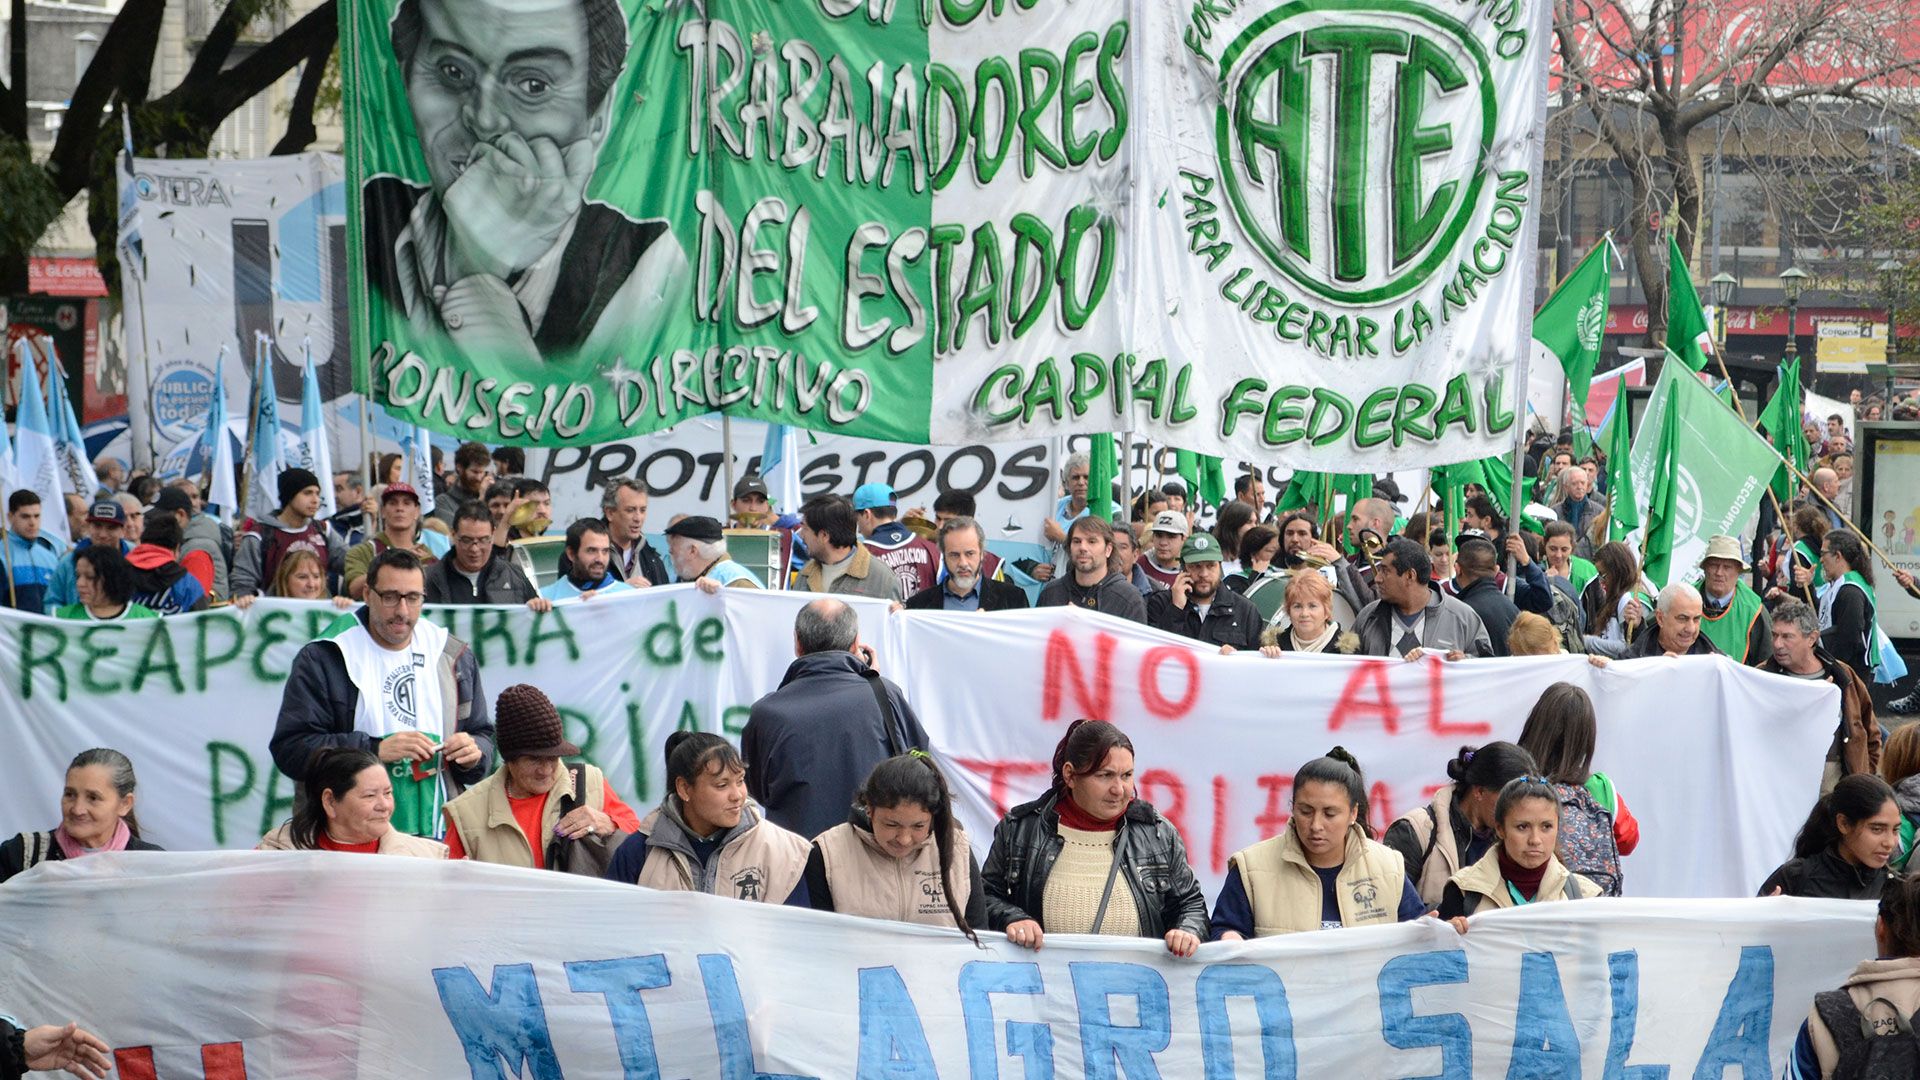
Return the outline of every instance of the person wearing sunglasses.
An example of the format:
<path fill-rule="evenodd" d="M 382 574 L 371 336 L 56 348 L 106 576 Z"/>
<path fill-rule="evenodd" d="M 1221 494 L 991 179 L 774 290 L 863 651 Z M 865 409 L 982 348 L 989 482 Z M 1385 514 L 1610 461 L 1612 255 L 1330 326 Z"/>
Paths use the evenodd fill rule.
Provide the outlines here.
<path fill-rule="evenodd" d="M 320 749 L 344 747 L 369 751 L 388 767 L 394 789 L 393 828 L 412 835 L 437 837 L 444 802 L 485 778 L 493 766 L 495 733 L 475 658 L 467 645 L 421 615 L 426 598 L 422 563 L 410 550 L 392 547 L 376 555 L 368 569 L 365 606 L 345 615 L 297 654 L 288 677 L 270 750 L 283 774 L 304 784 L 308 766 Z"/>

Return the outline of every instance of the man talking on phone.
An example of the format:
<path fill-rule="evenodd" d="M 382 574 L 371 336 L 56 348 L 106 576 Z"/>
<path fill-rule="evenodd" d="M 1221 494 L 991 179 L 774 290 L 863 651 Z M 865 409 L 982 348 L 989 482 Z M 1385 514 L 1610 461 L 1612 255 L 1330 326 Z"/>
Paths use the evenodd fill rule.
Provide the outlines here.
<path fill-rule="evenodd" d="M 296 782 L 304 781 L 309 765 L 319 750 L 345 746 L 374 753 L 387 767 L 394 787 L 393 827 L 412 835 L 437 837 L 443 827 L 441 809 L 445 801 L 488 775 L 494 754 L 494 729 L 475 660 L 467 645 L 421 615 L 425 597 L 421 560 L 410 551 L 391 547 L 376 556 L 367 570 L 366 605 L 344 616 L 297 654 L 287 681 L 270 751 L 279 769 Z"/>
<path fill-rule="evenodd" d="M 1148 625 L 1211 645 L 1229 646 L 1236 650 L 1257 649 L 1263 624 L 1255 604 L 1230 589 L 1221 588 L 1221 551 L 1219 542 L 1212 534 L 1200 531 L 1186 540 L 1181 552 L 1181 569 L 1167 590 L 1157 590 L 1146 599 Z"/>

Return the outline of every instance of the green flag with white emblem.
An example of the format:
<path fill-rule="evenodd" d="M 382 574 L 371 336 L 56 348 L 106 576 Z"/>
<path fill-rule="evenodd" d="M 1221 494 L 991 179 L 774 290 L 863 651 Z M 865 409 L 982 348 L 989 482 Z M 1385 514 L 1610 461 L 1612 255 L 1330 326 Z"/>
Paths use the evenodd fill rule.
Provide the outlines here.
<path fill-rule="evenodd" d="M 1739 536 L 1752 524 L 1769 481 L 1781 462 L 1778 454 L 1681 363 L 1669 355 L 1632 448 L 1632 481 L 1637 491 L 1646 491 L 1643 561 L 1648 578 L 1658 587 L 1691 575 L 1712 535 Z"/>
<path fill-rule="evenodd" d="M 1608 260 L 1611 242 L 1604 238 L 1573 270 L 1536 314 L 1533 325 L 1533 340 L 1557 359 L 1566 376 L 1568 392 L 1575 404 L 1574 445 L 1576 454 L 1585 455 L 1590 444 L 1585 417 L 1588 390 L 1600 351 L 1601 341 L 1609 310 L 1609 285 Z"/>

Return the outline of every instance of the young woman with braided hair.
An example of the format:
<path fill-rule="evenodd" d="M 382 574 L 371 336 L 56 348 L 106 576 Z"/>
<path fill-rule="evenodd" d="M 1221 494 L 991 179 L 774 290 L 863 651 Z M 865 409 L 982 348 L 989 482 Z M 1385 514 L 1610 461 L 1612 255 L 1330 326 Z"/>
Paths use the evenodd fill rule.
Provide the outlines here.
<path fill-rule="evenodd" d="M 928 754 L 917 750 L 881 761 L 870 773 L 857 794 L 848 820 L 814 838 L 804 873 L 808 895 L 814 909 L 933 926 L 955 926 L 970 939 L 976 939 L 973 926 L 986 920 L 985 895 L 977 860 L 972 855 L 967 834 L 955 818 L 950 789 L 940 769 Z"/>

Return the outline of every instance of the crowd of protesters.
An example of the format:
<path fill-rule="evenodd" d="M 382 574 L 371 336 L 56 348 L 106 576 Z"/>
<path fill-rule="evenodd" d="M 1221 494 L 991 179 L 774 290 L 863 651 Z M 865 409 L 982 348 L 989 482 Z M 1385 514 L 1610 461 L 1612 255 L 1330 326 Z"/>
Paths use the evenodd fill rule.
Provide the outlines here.
<path fill-rule="evenodd" d="M 1618 659 L 1712 655 L 1841 689 L 1820 791 L 1791 853 L 1759 893 L 1880 901 L 1883 963 L 1919 987 L 1910 957 L 1920 953 L 1920 894 L 1903 878 L 1920 824 L 1920 728 L 1885 729 L 1869 688 L 1880 659 L 1870 555 L 1819 476 L 1756 547 L 1714 536 L 1690 573 L 1654 590 L 1631 547 L 1610 538 L 1603 469 L 1559 446 L 1538 448 L 1532 515 L 1514 533 L 1487 491 L 1469 493 L 1457 523 L 1384 480 L 1340 513 L 1313 504 L 1275 513 L 1258 475 L 1242 475 L 1209 529 L 1179 482 L 1136 495 L 1090 491 L 1085 456 L 1069 457 L 1046 532 L 1048 561 L 1000 559 L 965 493 L 941 493 L 930 521 L 881 482 L 811 499 L 785 519 L 771 513 L 765 481 L 750 473 L 734 485 L 725 517 L 682 516 L 666 524 L 664 552 L 646 539 L 650 491 L 632 479 L 606 486 L 599 516 L 556 525 L 548 489 L 522 475 L 519 453 L 467 443 L 456 452 L 431 516 L 390 458 L 371 487 L 350 471 L 331 478 L 341 512 L 319 518 L 321 477 L 294 467 L 278 477 L 278 512 L 229 528 L 207 512 L 191 480 L 86 505 L 69 551 L 41 534 L 37 498 L 17 491 L 8 503 L 8 606 L 79 620 L 154 619 L 267 596 L 334 602 L 346 615 L 295 657 L 270 745 L 275 765 L 298 786 L 292 813 L 259 847 L 474 861 L 941 927 L 1039 950 L 1050 933 L 1158 938 L 1174 956 L 1191 956 L 1203 943 L 1436 917 L 1466 934 L 1477 911 L 1624 894 L 1641 825 L 1609 778 L 1592 768 L 1600 733 L 1586 692 L 1557 682 L 1533 702 L 1517 741 L 1468 746 L 1435 767 L 1432 799 L 1375 834 L 1361 761 L 1339 746 L 1298 766 L 1280 831 L 1232 855 L 1219 893 L 1205 896 L 1177 829 L 1138 793 L 1133 742 L 1110 722 L 1076 720 L 1058 741 L 1044 795 L 1008 809 L 989 837 L 968 836 L 911 701 L 879 672 L 844 596 L 883 598 L 906 610 L 984 612 L 1075 605 L 1267 661 L 1317 653 L 1422 659 L 1585 653 L 1599 666 Z M 420 614 L 426 604 L 515 604 L 538 611 L 678 581 L 704 589 L 783 587 L 822 594 L 799 611 L 787 674 L 754 705 L 739 740 L 679 730 L 665 743 L 659 805 L 635 810 L 568 737 L 563 717 L 541 688 L 522 684 L 489 695 L 469 647 Z M 112 749 L 88 749 L 68 766 L 57 825 L 0 843 L 0 883 L 42 862 L 142 849 L 133 762 Z M 86 1070 L 104 1047 L 84 1030 L 13 1027 L 20 1061 Z M 1802 1033 L 1796 1061 L 1812 1077 L 1847 1051 L 1845 1002 L 1825 999 Z M 728 553 L 728 525 L 775 528 L 787 581 L 772 582 Z M 540 588 L 513 555 L 514 540 L 562 534 L 558 576 Z M 404 706 L 385 695 L 398 667 L 433 672 Z M 1858 1000 L 1884 970 L 1848 984 Z"/>

